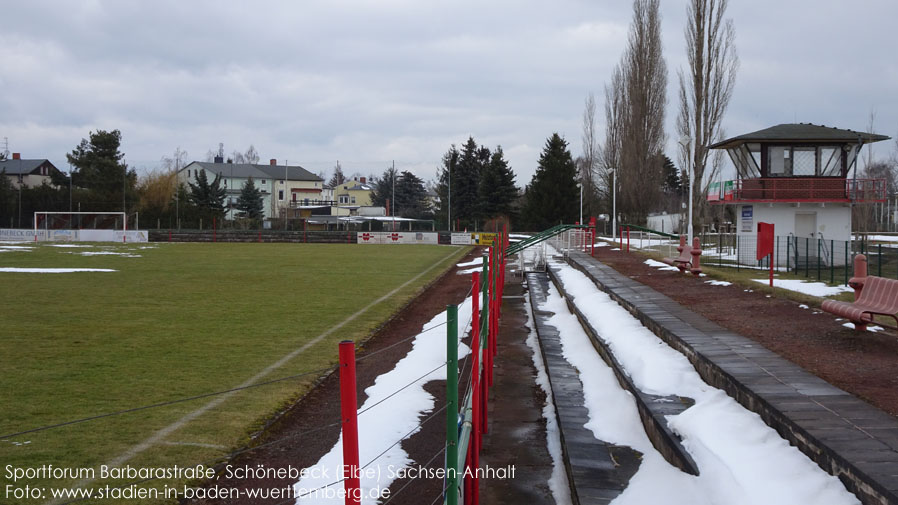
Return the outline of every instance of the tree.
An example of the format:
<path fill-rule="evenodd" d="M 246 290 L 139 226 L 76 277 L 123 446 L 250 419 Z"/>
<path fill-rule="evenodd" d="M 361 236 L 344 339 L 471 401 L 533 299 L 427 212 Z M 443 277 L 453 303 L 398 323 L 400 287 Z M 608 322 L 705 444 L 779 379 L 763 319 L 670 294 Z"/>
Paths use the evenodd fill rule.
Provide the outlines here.
<path fill-rule="evenodd" d="M 431 217 L 431 213 L 429 207 L 427 197 L 427 192 L 424 186 L 423 180 L 412 173 L 408 171 L 402 171 L 396 181 L 396 215 L 402 217 L 418 219 L 426 219 Z"/>
<path fill-rule="evenodd" d="M 175 224 L 171 219 L 175 212 L 175 197 L 177 186 L 177 177 L 176 172 L 167 170 L 163 171 L 155 170 L 140 178 L 137 186 L 138 200 L 137 206 L 141 217 L 147 222 L 155 224 L 164 218 L 168 227 Z"/>
<path fill-rule="evenodd" d="M 221 184 L 221 176 L 217 175 L 211 184 L 208 180 L 205 170 L 201 169 L 199 173 L 196 177 L 196 184 L 188 182 L 190 190 L 189 200 L 199 211 L 200 217 L 208 219 L 215 218 L 219 218 L 224 215 L 225 209 L 226 190 Z"/>
<path fill-rule="evenodd" d="M 504 158 L 504 153 L 500 145 L 492 154 L 488 164 L 483 168 L 478 187 L 478 199 L 480 206 L 478 210 L 479 216 L 486 220 L 503 216 L 511 216 L 513 212 L 513 205 L 518 196 L 518 189 L 515 184 L 515 175 Z"/>
<path fill-rule="evenodd" d="M 662 171 L 664 175 L 664 184 L 663 188 L 665 193 L 671 195 L 683 195 L 682 184 L 684 179 L 681 175 L 679 170 L 668 156 L 662 154 L 661 157 Z"/>
<path fill-rule="evenodd" d="M 664 120 L 666 101 L 665 95 L 667 72 L 663 56 L 660 28 L 659 0 L 635 0 L 633 6 L 633 19 L 630 29 L 628 45 L 620 64 L 620 82 L 614 92 L 620 94 L 614 98 L 621 100 L 620 107 L 618 150 L 620 197 L 618 207 L 632 221 L 643 222 L 654 204 L 658 201 L 661 191 L 661 169 L 659 156 L 665 143 Z"/>
<path fill-rule="evenodd" d="M 335 188 L 343 184 L 347 179 L 344 174 L 342 170 L 341 164 L 337 161 L 334 168 L 334 172 L 332 176 L 328 182 L 328 186 Z"/>
<path fill-rule="evenodd" d="M 436 190 L 439 200 L 439 205 L 437 213 L 437 218 L 441 225 L 445 225 L 446 229 L 451 230 L 455 229 L 451 221 L 455 221 L 455 216 L 453 212 L 455 208 L 453 199 L 457 198 L 457 187 L 453 187 L 452 180 L 457 171 L 457 167 L 460 154 L 454 143 L 443 156 L 440 169 L 438 173 L 438 182 L 436 186 Z"/>
<path fill-rule="evenodd" d="M 489 160 L 489 150 L 484 147 L 478 147 L 472 136 L 469 138 L 460 151 L 455 171 L 452 175 L 453 197 L 452 201 L 453 219 L 459 221 L 461 227 L 474 227 L 478 218 L 478 189 L 480 176 L 482 168 Z"/>
<path fill-rule="evenodd" d="M 576 168 L 566 141 L 555 132 L 547 141 L 539 160 L 537 169 L 526 191 L 522 213 L 525 224 L 530 230 L 542 230 L 561 223 L 572 223 L 577 220 L 579 211 L 579 191 L 576 184 Z"/>
<path fill-rule="evenodd" d="M 719 157 L 709 172 L 707 167 L 709 152 L 708 146 L 723 138 L 721 123 L 733 93 L 739 62 L 735 46 L 735 33 L 732 20 L 724 18 L 729 0 L 690 0 L 687 9 L 687 25 L 685 31 L 687 57 L 689 65 L 688 74 L 678 69 L 679 87 L 679 113 L 675 124 L 680 138 L 689 137 L 692 142 L 680 144 L 679 158 L 682 166 L 692 168 L 693 206 L 700 211 L 693 214 L 695 221 L 705 211 L 707 186 L 715 179 L 720 166 Z"/>
<path fill-rule="evenodd" d="M 371 201 L 373 206 L 382 206 L 386 208 L 388 215 L 393 215 L 393 211 L 397 208 L 394 199 L 394 180 L 396 176 L 395 168 L 391 167 L 386 169 L 381 177 L 376 180 L 371 196 Z"/>
<path fill-rule="evenodd" d="M 596 104 L 594 95 L 590 92 L 586 98 L 583 116 L 582 147 L 583 152 L 578 167 L 578 179 L 583 186 L 584 204 L 586 215 L 596 215 L 599 211 L 597 191 L 598 168 L 600 164 L 600 148 L 598 144 L 596 118 Z"/>
<path fill-rule="evenodd" d="M 90 140 L 85 139 L 70 153 L 66 155 L 68 162 L 74 167 L 72 185 L 90 190 L 90 210 L 120 210 L 127 199 L 135 200 L 135 189 L 138 177 L 135 171 L 129 171 L 123 160 L 124 154 L 119 151 L 122 136 L 119 130 L 108 131 L 98 130 L 90 133 Z"/>
<path fill-rule="evenodd" d="M 242 187 L 240 195 L 236 204 L 239 217 L 260 220 L 263 216 L 263 198 L 261 190 L 256 187 L 252 178 L 253 177 L 249 177 Z"/>

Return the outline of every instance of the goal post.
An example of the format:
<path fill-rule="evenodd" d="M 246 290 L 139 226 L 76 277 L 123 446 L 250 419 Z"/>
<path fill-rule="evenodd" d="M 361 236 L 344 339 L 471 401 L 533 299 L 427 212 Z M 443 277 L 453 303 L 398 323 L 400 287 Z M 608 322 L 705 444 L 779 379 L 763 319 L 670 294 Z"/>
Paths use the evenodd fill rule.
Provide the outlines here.
<path fill-rule="evenodd" d="M 127 231 L 127 215 L 123 212 L 89 212 L 75 211 L 71 212 L 59 211 L 34 211 L 34 229 L 35 233 L 41 230 L 47 231 L 55 229 L 107 229 L 123 231 Z M 74 217 L 79 217 L 76 227 Z"/>

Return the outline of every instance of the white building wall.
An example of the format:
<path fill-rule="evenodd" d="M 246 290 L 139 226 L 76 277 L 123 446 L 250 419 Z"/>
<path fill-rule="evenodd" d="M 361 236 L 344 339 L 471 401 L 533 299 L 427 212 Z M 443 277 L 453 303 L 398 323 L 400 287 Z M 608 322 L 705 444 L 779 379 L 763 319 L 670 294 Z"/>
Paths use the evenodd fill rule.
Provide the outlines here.
<path fill-rule="evenodd" d="M 833 203 L 756 203 L 736 206 L 736 230 L 740 241 L 739 254 L 739 262 L 745 264 L 753 264 L 757 262 L 754 255 L 757 235 L 757 226 L 758 222 L 773 223 L 775 236 L 779 238 L 778 266 L 786 266 L 795 261 L 795 255 L 802 257 L 809 256 L 815 263 L 819 250 L 824 264 L 844 265 L 846 261 L 845 242 L 850 241 L 851 217 L 849 204 Z M 815 224 L 811 233 L 796 229 L 796 221 L 803 219 L 809 221 L 809 217 L 803 217 L 797 215 L 812 216 Z M 787 263 L 785 251 L 789 251 L 790 258 Z M 792 241 L 787 247 L 782 241 Z"/>
<path fill-rule="evenodd" d="M 647 228 L 657 231 L 674 234 L 679 232 L 679 225 L 683 215 L 676 213 L 678 214 L 665 214 L 649 215 L 647 218 Z"/>
<path fill-rule="evenodd" d="M 850 208 L 847 204 L 833 203 L 807 203 L 797 204 L 775 203 L 758 203 L 738 206 L 736 216 L 737 233 L 741 236 L 749 235 L 756 238 L 758 222 L 774 223 L 775 227 L 775 235 L 780 236 L 797 235 L 796 228 L 796 214 L 814 215 L 816 223 L 814 231 L 815 238 L 820 238 L 820 234 L 826 240 L 845 241 L 850 240 L 850 229 L 851 223 Z M 750 206 L 752 216 L 750 221 L 743 217 L 745 210 Z"/>

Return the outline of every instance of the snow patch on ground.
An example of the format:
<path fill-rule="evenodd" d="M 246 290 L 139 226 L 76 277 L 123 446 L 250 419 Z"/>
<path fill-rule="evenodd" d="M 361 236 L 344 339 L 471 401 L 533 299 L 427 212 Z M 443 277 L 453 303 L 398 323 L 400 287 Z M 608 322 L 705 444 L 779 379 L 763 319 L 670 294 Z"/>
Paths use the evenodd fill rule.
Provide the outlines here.
<path fill-rule="evenodd" d="M 65 248 L 89 248 L 94 246 L 88 245 L 64 244 L 47 244 L 48 247 Z"/>
<path fill-rule="evenodd" d="M 358 411 L 372 410 L 359 416 L 359 456 L 361 465 L 368 465 L 359 473 L 363 504 L 377 504 L 376 491 L 388 488 L 395 478 L 394 473 L 415 463 L 398 443 L 391 447 L 395 442 L 420 430 L 419 424 L 434 408 L 435 398 L 423 388 L 426 383 L 436 380 L 446 381 L 445 361 L 446 357 L 446 330 L 443 323 L 448 320 L 445 310 L 423 326 L 424 330 L 414 338 L 412 350 L 396 364 L 392 370 L 377 377 L 373 385 L 366 389 L 367 399 Z M 293 485 L 297 493 L 310 491 L 332 483 L 342 477 L 342 433 L 336 444 L 307 472 L 308 476 Z M 318 492 L 299 498 L 295 503 L 344 504 L 344 499 L 340 492 L 330 493 Z M 472 300 L 469 296 L 458 308 L 459 315 L 471 313 Z M 458 359 L 462 359 L 470 353 L 470 348 L 459 341 Z M 428 422 L 445 424 L 445 412 Z M 331 490 L 343 489 L 341 483 L 331 486 Z M 459 332 L 460 339 L 465 332 Z M 384 451 L 383 455 L 373 460 Z"/>
<path fill-rule="evenodd" d="M 877 332 L 883 331 L 886 329 L 882 327 L 877 325 L 868 325 L 866 329 L 868 331 L 876 333 Z M 847 322 L 842 325 L 843 326 L 852 329 L 856 329 L 855 324 L 851 322 Z"/>
<path fill-rule="evenodd" d="M 125 253 L 106 251 L 88 251 L 90 252 L 69 253 L 72 254 L 77 254 L 83 256 L 119 256 L 133 258 L 138 258 L 143 256 L 136 254 Z"/>
<path fill-rule="evenodd" d="M 476 267 L 472 268 L 463 270 L 460 270 L 455 273 L 458 275 L 462 275 L 471 274 L 475 272 L 480 272 L 482 271 L 482 267 Z"/>
<path fill-rule="evenodd" d="M 805 309 L 809 309 L 809 306 L 805 304 L 801 304 L 800 303 L 799 308 Z"/>
<path fill-rule="evenodd" d="M 614 501 L 616 505 L 656 503 L 711 504 L 785 504 L 804 503 L 827 504 L 858 504 L 857 499 L 847 491 L 838 479 L 827 474 L 765 424 L 758 415 L 746 410 L 723 392 L 706 384 L 685 357 L 664 343 L 582 274 L 566 265 L 556 263 L 558 274 L 568 291 L 640 389 L 650 394 L 686 396 L 694 399 L 696 404 L 679 415 L 667 417 L 669 424 L 683 439 L 684 445 L 698 464 L 702 475 L 694 477 L 678 471 L 661 459 L 650 455 L 654 450 L 639 433 L 623 433 L 625 427 L 642 429 L 633 406 L 622 412 L 625 403 L 604 396 L 614 394 L 609 392 L 616 383 L 611 372 L 598 357 L 575 320 L 564 321 L 557 314 L 567 313 L 564 301 L 556 291 L 543 309 L 556 311 L 551 324 L 558 323 L 565 347 L 564 356 L 581 371 L 591 421 L 586 425 L 604 440 L 629 445 L 647 454 L 627 490 Z M 592 417 L 594 412 L 612 413 L 629 421 L 615 419 L 597 421 Z M 595 357 L 592 363 L 578 361 L 586 356 Z M 568 358 L 569 339 L 571 354 Z"/>
<path fill-rule="evenodd" d="M 713 286 L 729 286 L 733 284 L 731 282 L 714 280 L 709 280 L 704 283 L 709 284 Z"/>
<path fill-rule="evenodd" d="M 822 282 L 810 282 L 799 280 L 774 279 L 774 287 L 790 290 L 813 296 L 822 297 L 827 297 L 836 295 L 845 292 L 853 292 L 853 289 L 847 286 L 830 286 Z M 764 284 L 769 284 L 769 279 L 752 279 L 752 281 Z"/>
<path fill-rule="evenodd" d="M 84 268 L 27 268 L 5 267 L 0 267 L 0 273 L 62 273 L 85 272 L 115 272 L 118 270 L 108 269 Z"/>
<path fill-rule="evenodd" d="M 529 297 L 525 297 L 527 325 L 530 330 L 525 344 L 531 349 L 533 364 L 537 371 L 535 380 L 544 393 L 546 397 L 542 412 L 543 417 L 546 421 L 547 448 L 553 462 L 553 469 L 548 484 L 556 505 L 569 505 L 573 503 L 570 493 L 570 487 L 564 464 L 560 434 L 552 391 L 545 365 L 534 328 L 532 313 Z"/>
<path fill-rule="evenodd" d="M 483 262 L 483 258 L 477 258 L 468 262 L 460 263 L 459 262 L 456 266 L 460 268 L 469 267 L 473 266 L 478 265 L 482 266 Z"/>
<path fill-rule="evenodd" d="M 648 259 L 643 262 L 652 267 L 665 271 L 674 271 L 679 272 L 678 268 L 656 260 Z"/>

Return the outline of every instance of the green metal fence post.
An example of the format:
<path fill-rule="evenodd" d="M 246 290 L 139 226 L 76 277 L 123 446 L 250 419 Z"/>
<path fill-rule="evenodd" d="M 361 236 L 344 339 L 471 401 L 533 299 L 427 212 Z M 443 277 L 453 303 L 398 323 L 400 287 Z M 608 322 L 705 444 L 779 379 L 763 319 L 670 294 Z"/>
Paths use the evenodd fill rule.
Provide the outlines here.
<path fill-rule="evenodd" d="M 457 305 L 447 305 L 447 384 L 446 451 L 446 504 L 451 505 L 458 505 L 458 470 L 457 466 L 458 456 L 458 325 Z"/>
<path fill-rule="evenodd" d="M 791 271 L 791 264 L 790 266 L 791 260 L 791 238 L 787 238 L 787 260 L 786 271 L 789 272 Z"/>
<path fill-rule="evenodd" d="M 849 279 L 848 277 L 849 251 L 849 241 L 845 241 L 845 263 L 844 270 L 845 284 L 847 287 Z"/>
<path fill-rule="evenodd" d="M 817 245 L 817 275 L 816 277 L 818 281 L 821 279 L 821 266 L 820 262 L 821 254 L 821 243 L 820 239 L 816 239 Z"/>
<path fill-rule="evenodd" d="M 806 278 L 810 278 L 810 262 L 809 239 L 810 238 L 806 237 L 805 244 L 805 274 Z"/>
<path fill-rule="evenodd" d="M 831 239 L 830 252 L 830 256 L 831 276 L 830 283 L 834 285 L 834 269 L 835 257 L 834 244 L 834 240 Z"/>

